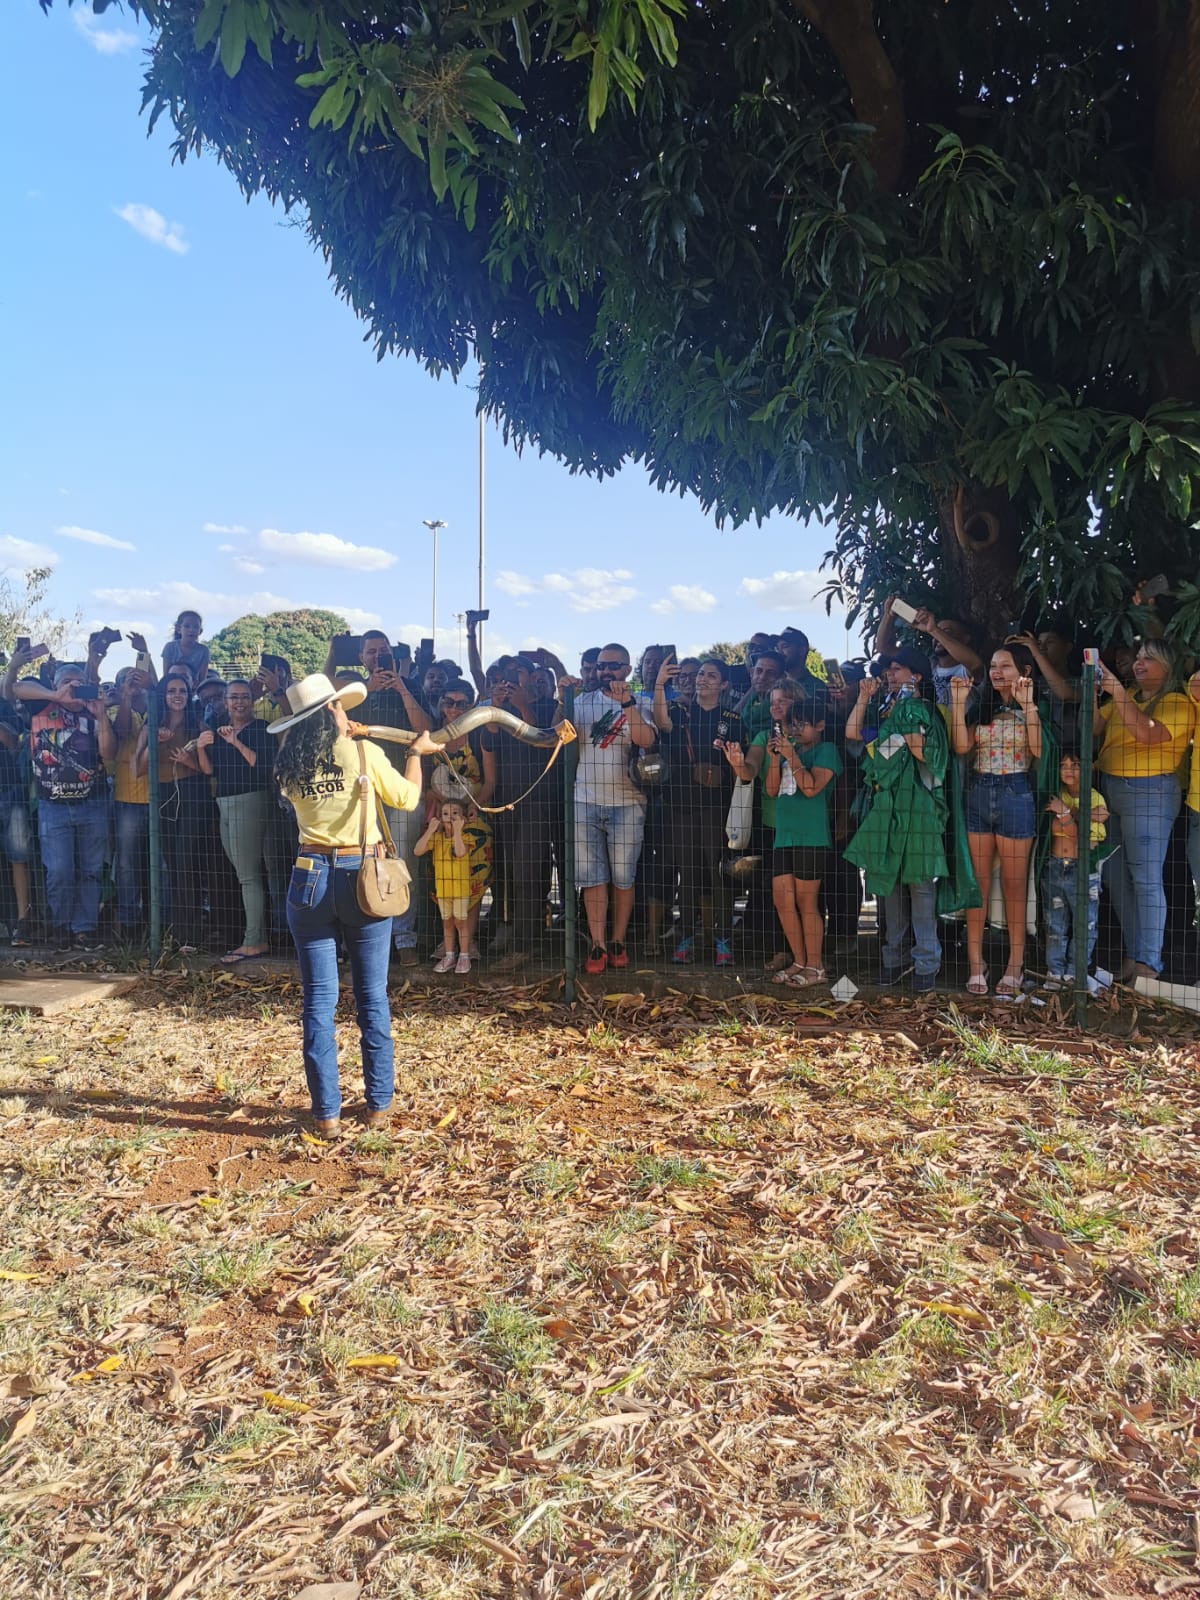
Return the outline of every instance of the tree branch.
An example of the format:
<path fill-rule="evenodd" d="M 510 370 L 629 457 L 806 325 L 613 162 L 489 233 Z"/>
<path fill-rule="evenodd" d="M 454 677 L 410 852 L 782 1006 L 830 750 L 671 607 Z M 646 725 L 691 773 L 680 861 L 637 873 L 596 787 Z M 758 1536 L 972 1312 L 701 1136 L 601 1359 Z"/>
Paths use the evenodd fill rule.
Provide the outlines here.
<path fill-rule="evenodd" d="M 882 185 L 890 191 L 898 187 L 907 154 L 908 134 L 903 89 L 876 31 L 872 0 L 792 0 L 793 4 L 825 40 L 845 75 L 856 119 L 875 128 L 869 143 L 872 162 Z"/>

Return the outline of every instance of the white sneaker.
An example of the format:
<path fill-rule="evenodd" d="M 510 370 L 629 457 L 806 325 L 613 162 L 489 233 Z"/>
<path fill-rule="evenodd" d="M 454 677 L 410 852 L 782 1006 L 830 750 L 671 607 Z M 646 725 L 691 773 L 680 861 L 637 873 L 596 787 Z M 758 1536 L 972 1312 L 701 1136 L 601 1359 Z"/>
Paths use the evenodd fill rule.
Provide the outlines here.
<path fill-rule="evenodd" d="M 472 966 L 471 959 L 468 953 L 464 952 L 458 955 L 456 962 L 453 957 L 447 957 L 447 961 L 454 961 L 454 970 L 457 975 L 464 976 L 469 974 Z"/>
<path fill-rule="evenodd" d="M 454 952 L 446 952 L 434 966 L 433 971 L 440 974 L 448 973 L 455 969 L 457 957 Z"/>

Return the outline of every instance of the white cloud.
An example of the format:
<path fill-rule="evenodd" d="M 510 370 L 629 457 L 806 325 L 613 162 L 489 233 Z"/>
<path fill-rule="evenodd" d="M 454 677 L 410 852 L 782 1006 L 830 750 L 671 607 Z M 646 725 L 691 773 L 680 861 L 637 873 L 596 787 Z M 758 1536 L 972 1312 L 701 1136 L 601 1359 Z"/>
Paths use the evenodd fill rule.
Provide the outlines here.
<path fill-rule="evenodd" d="M 254 576 L 262 574 L 266 569 L 262 563 L 242 555 L 234 555 L 231 563 L 234 568 L 244 574 Z"/>
<path fill-rule="evenodd" d="M 740 593 L 757 604 L 761 609 L 780 612 L 813 611 L 824 612 L 824 602 L 817 598 L 818 591 L 823 588 L 827 580 L 824 575 L 816 571 L 793 571 L 777 570 L 768 578 L 744 578 L 740 585 Z"/>
<path fill-rule="evenodd" d="M 693 613 L 705 613 L 714 610 L 717 605 L 717 597 L 699 585 L 678 585 L 671 585 L 667 596 L 648 607 L 652 612 L 662 615 L 669 615 L 677 611 Z"/>
<path fill-rule="evenodd" d="M 53 566 L 59 558 L 58 552 L 39 544 L 9 535 L 0 536 L 0 570 L 22 572 L 32 567 Z"/>
<path fill-rule="evenodd" d="M 120 208 L 114 208 L 115 214 L 130 225 L 141 236 L 177 255 L 185 255 L 191 246 L 183 237 L 182 225 L 174 222 L 170 223 L 154 208 L 131 202 Z"/>
<path fill-rule="evenodd" d="M 535 581 L 518 573 L 502 569 L 494 578 L 494 587 L 510 597 L 520 599 L 538 592 L 538 586 Z"/>
<path fill-rule="evenodd" d="M 496 588 L 511 598 L 523 600 L 536 595 L 543 595 L 562 601 L 578 613 L 587 614 L 614 609 L 635 599 L 639 593 L 630 583 L 633 573 L 625 569 L 608 570 L 591 568 L 583 568 L 567 573 L 547 573 L 539 580 L 511 570 L 501 571 L 494 580 Z"/>
<path fill-rule="evenodd" d="M 201 526 L 204 533 L 219 535 L 244 535 L 248 531 L 245 526 L 233 524 L 229 525 L 212 522 L 206 522 Z"/>
<path fill-rule="evenodd" d="M 261 549 L 285 559 L 315 565 L 362 572 L 381 571 L 395 564 L 398 556 L 381 548 L 354 544 L 327 533 L 298 532 L 294 534 L 272 529 L 262 529 L 257 541 Z"/>
<path fill-rule="evenodd" d="M 61 537 L 109 549 L 124 551 L 134 551 L 137 547 L 132 543 L 94 530 L 72 525 L 58 527 L 57 534 Z"/>
<path fill-rule="evenodd" d="M 105 27 L 98 16 L 82 5 L 71 13 L 75 26 L 80 33 L 97 52 L 106 55 L 121 54 L 137 47 L 139 42 L 137 34 L 127 29 Z"/>

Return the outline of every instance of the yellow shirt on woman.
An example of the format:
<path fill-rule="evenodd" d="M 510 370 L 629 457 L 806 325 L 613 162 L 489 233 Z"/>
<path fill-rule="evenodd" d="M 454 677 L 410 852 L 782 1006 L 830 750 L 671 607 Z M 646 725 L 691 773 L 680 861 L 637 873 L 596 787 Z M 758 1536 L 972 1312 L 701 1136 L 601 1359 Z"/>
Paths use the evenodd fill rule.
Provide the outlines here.
<path fill-rule="evenodd" d="M 1110 776 L 1130 779 L 1179 773 L 1192 737 L 1196 713 L 1192 701 L 1184 694 L 1173 692 L 1160 696 L 1152 706 L 1151 715 L 1154 722 L 1168 731 L 1169 739 L 1155 744 L 1137 742 L 1117 711 L 1115 702 L 1111 699 L 1100 707 L 1100 718 L 1105 730 L 1102 748 L 1096 765 L 1099 771 Z M 1145 708 L 1135 699 L 1134 703 L 1145 713 Z"/>
<path fill-rule="evenodd" d="M 407 811 L 415 810 L 420 800 L 421 787 L 408 781 L 392 764 L 385 753 L 373 742 L 338 736 L 333 745 L 330 771 L 321 770 L 298 792 L 289 789 L 284 792 L 294 808 L 301 837 L 301 850 L 306 843 L 335 847 L 354 846 L 360 842 L 360 749 L 366 754 L 366 768 L 374 790 L 385 805 Z M 374 796 L 367 794 L 366 843 L 378 843 L 381 838 Z"/>

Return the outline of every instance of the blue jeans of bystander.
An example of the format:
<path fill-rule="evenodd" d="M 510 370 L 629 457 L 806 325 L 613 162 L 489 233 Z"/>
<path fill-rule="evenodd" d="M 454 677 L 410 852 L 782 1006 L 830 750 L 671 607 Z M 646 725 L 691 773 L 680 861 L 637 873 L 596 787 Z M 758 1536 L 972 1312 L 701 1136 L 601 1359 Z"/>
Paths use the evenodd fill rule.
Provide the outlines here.
<path fill-rule="evenodd" d="M 1078 941 L 1075 925 L 1075 912 L 1079 864 L 1074 860 L 1051 856 L 1047 860 L 1041 877 L 1046 937 L 1046 968 L 1049 975 L 1074 979 L 1077 973 Z M 1090 967 L 1097 936 L 1101 874 L 1099 868 L 1088 876 L 1088 920 L 1084 970 Z"/>

